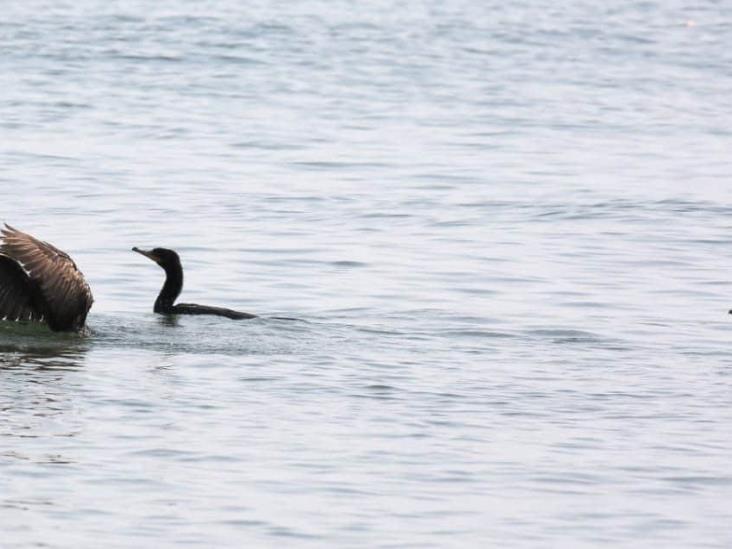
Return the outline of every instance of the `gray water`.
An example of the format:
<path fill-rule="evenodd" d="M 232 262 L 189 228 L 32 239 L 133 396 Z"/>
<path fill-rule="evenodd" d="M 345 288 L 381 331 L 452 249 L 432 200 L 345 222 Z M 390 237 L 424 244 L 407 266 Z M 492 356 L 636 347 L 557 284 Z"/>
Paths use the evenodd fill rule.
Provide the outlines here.
<path fill-rule="evenodd" d="M 87 337 L 58 335 L 34 326 L 0 326 L 0 548 L 242 547 L 590 547 L 727 548 L 732 546 L 732 319 L 726 313 L 732 305 L 732 130 L 732 4 L 712 1 L 546 2 L 503 3 L 473 0 L 248 2 L 28 1 L 5 4 L 0 25 L 0 218 L 71 253 L 96 294 Z M 150 311 L 164 273 L 130 247 L 172 246 L 181 254 L 187 278 L 182 300 L 254 311 L 261 317 L 244 323 L 209 317 L 160 318 Z"/>

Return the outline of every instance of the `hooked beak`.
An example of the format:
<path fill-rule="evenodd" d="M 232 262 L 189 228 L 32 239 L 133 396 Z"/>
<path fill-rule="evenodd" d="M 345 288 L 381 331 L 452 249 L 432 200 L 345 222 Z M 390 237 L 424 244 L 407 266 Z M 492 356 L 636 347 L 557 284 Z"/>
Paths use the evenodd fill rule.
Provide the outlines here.
<path fill-rule="evenodd" d="M 150 251 L 148 251 L 142 250 L 136 247 L 132 247 L 132 251 L 136 252 L 152 260 L 157 263 L 159 263 L 159 258 Z"/>

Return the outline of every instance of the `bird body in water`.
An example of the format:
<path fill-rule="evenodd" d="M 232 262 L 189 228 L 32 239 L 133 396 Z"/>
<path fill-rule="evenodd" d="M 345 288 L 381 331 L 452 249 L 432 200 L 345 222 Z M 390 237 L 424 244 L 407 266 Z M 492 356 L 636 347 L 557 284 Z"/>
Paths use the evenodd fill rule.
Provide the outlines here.
<path fill-rule="evenodd" d="M 163 268 L 166 274 L 166 279 L 154 304 L 154 313 L 166 314 L 214 315 L 234 319 L 254 319 L 257 315 L 225 308 L 193 304 L 174 304 L 181 292 L 183 285 L 183 271 L 179 255 L 173 250 L 158 247 L 148 251 L 135 247 L 131 249 L 150 259 Z"/>
<path fill-rule="evenodd" d="M 0 319 L 11 321 L 33 321 L 46 323 L 52 331 L 84 332 L 87 314 L 93 303 L 93 295 L 83 275 L 69 255 L 50 244 L 7 225 L 0 232 Z"/>

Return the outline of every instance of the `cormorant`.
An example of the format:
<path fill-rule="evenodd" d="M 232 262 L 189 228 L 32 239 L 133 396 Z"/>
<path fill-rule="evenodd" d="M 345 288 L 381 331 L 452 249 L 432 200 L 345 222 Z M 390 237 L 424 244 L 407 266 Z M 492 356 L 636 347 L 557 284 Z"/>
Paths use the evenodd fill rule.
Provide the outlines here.
<path fill-rule="evenodd" d="M 156 263 L 165 270 L 166 278 L 163 286 L 154 304 L 154 312 L 162 314 L 178 314 L 211 315 L 223 316 L 232 319 L 254 319 L 256 315 L 224 308 L 192 304 L 174 304 L 183 287 L 183 272 L 179 256 L 175 251 L 164 248 L 156 248 L 146 251 L 133 246 L 132 250 L 143 255 Z"/>
<path fill-rule="evenodd" d="M 0 319 L 12 321 L 30 321 L 45 322 L 52 331 L 83 332 L 88 312 L 93 302 L 92 293 L 82 274 L 68 255 L 50 244 L 6 225 L 0 232 Z"/>

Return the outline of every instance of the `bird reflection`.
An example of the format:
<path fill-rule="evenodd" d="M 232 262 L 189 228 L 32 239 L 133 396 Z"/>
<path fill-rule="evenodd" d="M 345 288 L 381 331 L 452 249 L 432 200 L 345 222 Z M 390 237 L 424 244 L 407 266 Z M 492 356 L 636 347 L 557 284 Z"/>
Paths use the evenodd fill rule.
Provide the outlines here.
<path fill-rule="evenodd" d="M 0 344 L 0 369 L 15 369 L 19 368 L 37 370 L 72 370 L 82 368 L 85 357 L 89 344 L 78 339 L 53 338 L 46 341 L 23 338 L 8 338 Z"/>
<path fill-rule="evenodd" d="M 175 315 L 160 315 L 156 317 L 158 322 L 161 326 L 170 327 L 177 327 L 179 324 L 179 317 Z"/>

